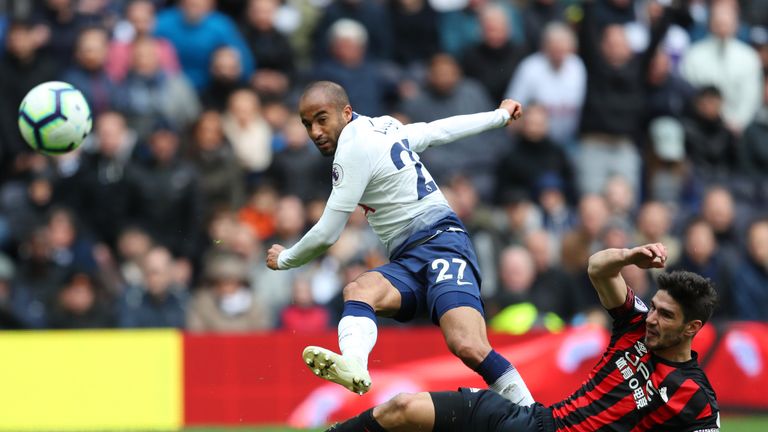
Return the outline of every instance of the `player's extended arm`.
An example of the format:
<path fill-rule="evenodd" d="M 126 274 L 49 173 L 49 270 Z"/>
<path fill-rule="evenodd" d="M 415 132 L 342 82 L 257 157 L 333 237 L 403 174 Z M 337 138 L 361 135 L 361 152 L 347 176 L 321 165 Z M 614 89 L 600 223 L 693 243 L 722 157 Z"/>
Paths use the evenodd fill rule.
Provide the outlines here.
<path fill-rule="evenodd" d="M 294 246 L 279 253 L 277 260 L 277 267 L 282 270 L 301 266 L 320 255 L 336 242 L 341 234 L 352 212 L 345 212 L 331 209 L 326 207 L 320 219 Z"/>
<path fill-rule="evenodd" d="M 594 254 L 589 258 L 588 273 L 603 306 L 609 310 L 620 306 L 625 302 L 627 294 L 627 285 L 620 272 L 623 267 L 630 265 L 636 265 L 642 268 L 664 268 L 667 256 L 666 248 L 660 243 L 655 243 L 636 247 L 631 249 L 605 249 Z"/>
<path fill-rule="evenodd" d="M 409 142 L 410 149 L 418 153 L 430 146 L 441 145 L 489 130 L 507 125 L 511 121 L 519 118 L 522 114 L 522 107 L 520 103 L 506 98 L 497 110 L 489 112 L 454 116 L 427 123 L 416 123 L 405 125 L 405 129 Z"/>

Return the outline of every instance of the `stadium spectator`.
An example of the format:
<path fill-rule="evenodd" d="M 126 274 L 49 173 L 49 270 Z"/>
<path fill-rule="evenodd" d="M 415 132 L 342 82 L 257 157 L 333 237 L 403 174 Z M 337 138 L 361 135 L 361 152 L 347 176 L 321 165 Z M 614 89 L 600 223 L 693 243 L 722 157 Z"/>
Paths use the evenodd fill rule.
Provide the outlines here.
<path fill-rule="evenodd" d="M 609 211 L 609 219 L 619 222 L 625 226 L 631 225 L 638 205 L 638 200 L 635 191 L 625 176 L 618 174 L 609 178 L 605 184 L 602 192 Z"/>
<path fill-rule="evenodd" d="M 709 279 L 719 287 L 721 303 L 714 316 L 719 319 L 730 319 L 734 317 L 733 301 L 731 291 L 740 289 L 735 287 L 731 289 L 730 281 L 732 276 L 734 263 L 727 261 L 719 249 L 716 238 L 712 228 L 704 219 L 695 218 L 686 225 L 683 237 L 683 251 L 678 261 L 670 264 L 669 271 L 683 270 L 695 272 Z"/>
<path fill-rule="evenodd" d="M 133 56 L 134 42 L 140 39 L 151 37 L 154 31 L 156 22 L 156 14 L 155 3 L 151 0 L 131 0 L 125 8 L 125 21 L 119 22 L 114 29 L 114 36 L 110 44 L 106 66 L 107 74 L 116 82 L 121 82 L 128 72 Z M 170 76 L 180 73 L 180 66 L 174 46 L 165 38 L 156 38 L 158 60 L 160 69 Z"/>
<path fill-rule="evenodd" d="M 45 328 L 48 324 L 48 317 L 50 305 L 55 297 L 57 291 L 69 273 L 69 269 L 60 266 L 52 258 L 52 253 L 48 231 L 45 227 L 39 226 L 26 237 L 19 247 L 19 263 L 16 277 L 14 281 L 11 299 L 13 312 L 27 328 Z"/>
<path fill-rule="evenodd" d="M 251 288 L 247 284 L 246 269 L 245 262 L 238 256 L 230 253 L 220 252 L 207 257 L 204 276 L 208 286 L 201 288 L 193 295 L 187 310 L 186 326 L 189 331 L 196 332 L 249 332 L 269 329 L 273 327 L 271 309 L 262 303 L 254 294 Z"/>
<path fill-rule="evenodd" d="M 729 282 L 733 288 L 732 292 L 734 298 L 735 318 L 741 320 L 768 321 L 768 268 L 768 220 L 758 219 L 750 225 L 748 230 L 747 245 L 748 254 L 735 269 Z"/>
<path fill-rule="evenodd" d="M 122 114 L 114 111 L 106 111 L 95 118 L 95 130 L 92 136 L 92 144 L 94 151 L 84 153 L 78 170 L 73 176 L 60 181 L 63 187 L 73 190 L 69 204 L 97 241 L 104 242 L 108 245 L 114 247 L 118 234 L 125 224 L 128 217 L 129 193 L 129 182 L 126 174 L 136 143 L 136 136 L 133 130 L 129 129 Z"/>
<path fill-rule="evenodd" d="M 125 286 L 138 286 L 144 284 L 144 277 L 142 269 L 142 262 L 144 258 L 154 246 L 152 238 L 146 232 L 139 228 L 134 226 L 128 226 L 121 231 L 117 239 L 116 248 L 116 258 L 120 282 Z"/>
<path fill-rule="evenodd" d="M 658 117 L 668 116 L 680 120 L 689 109 L 696 91 L 693 86 L 684 79 L 675 71 L 670 55 L 659 49 L 651 60 L 647 77 L 647 105 L 645 109 L 647 123 Z"/>
<path fill-rule="evenodd" d="M 267 174 L 268 177 L 282 195 L 295 195 L 305 202 L 318 197 L 325 197 L 331 188 L 331 160 L 322 156 L 312 145 L 300 120 L 298 114 L 294 113 L 281 132 L 286 147 L 276 154 Z M 295 173 L 303 173 L 299 176 Z"/>
<path fill-rule="evenodd" d="M 227 46 L 224 46 L 217 49 L 213 52 L 210 64 L 210 80 L 206 87 L 202 90 L 201 96 L 201 100 L 205 109 L 213 109 L 222 112 L 226 110 L 228 101 L 234 92 L 244 87 L 244 83 L 241 78 L 242 72 L 242 65 L 240 57 L 236 49 Z"/>
<path fill-rule="evenodd" d="M 246 203 L 238 212 L 238 219 L 248 226 L 259 240 L 263 241 L 275 234 L 275 217 L 277 205 L 280 198 L 275 188 L 267 182 L 264 182 L 255 188 L 255 189 L 249 196 Z"/>
<path fill-rule="evenodd" d="M 542 228 L 543 217 L 540 210 L 525 191 L 516 189 L 509 189 L 501 198 L 500 204 L 504 216 L 502 228 L 500 236 L 504 244 L 518 245 L 523 243 L 525 236 L 532 231 Z"/>
<path fill-rule="evenodd" d="M 392 26 L 389 11 L 383 4 L 373 0 L 336 0 L 329 3 L 327 7 L 321 11 L 321 16 L 315 27 L 312 38 L 314 42 L 313 53 L 315 62 L 320 61 L 333 54 L 333 49 L 331 45 L 331 28 L 340 20 L 352 20 L 363 26 L 368 39 L 366 44 L 368 52 L 373 59 L 381 61 L 390 59 L 394 48 L 393 43 Z"/>
<path fill-rule="evenodd" d="M 3 206 L 3 212 L 6 218 L 12 244 L 18 244 L 39 226 L 44 225 L 50 210 L 54 202 L 54 186 L 50 175 L 41 173 L 29 176 L 18 182 L 19 191 L 9 191 Z"/>
<path fill-rule="evenodd" d="M 503 156 L 497 164 L 496 171 L 496 197 L 498 198 L 506 191 L 513 189 L 519 189 L 528 192 L 530 200 L 537 200 L 539 182 L 544 175 L 556 176 L 562 182 L 568 201 L 575 202 L 576 195 L 573 166 L 565 151 L 552 140 L 549 135 L 549 118 L 546 108 L 540 105 L 528 105 L 519 132 L 515 137 L 514 147 L 510 148 L 507 154 Z"/>
<path fill-rule="evenodd" d="M 735 201 L 732 193 L 727 187 L 720 185 L 714 185 L 705 192 L 700 211 L 701 216 L 710 226 L 715 236 L 717 245 L 726 260 L 731 264 L 739 258 L 745 244 L 741 241 L 744 227 L 743 220 L 750 217 L 749 210 L 740 211 Z"/>
<path fill-rule="evenodd" d="M 460 58 L 468 47 L 482 40 L 482 33 L 480 21 L 481 12 L 487 5 L 496 4 L 502 7 L 512 30 L 507 36 L 517 44 L 522 44 L 524 35 L 522 21 L 517 7 L 512 2 L 496 2 L 492 0 L 471 0 L 463 4 L 467 5 L 459 10 L 450 10 L 443 13 L 440 18 L 440 45 L 441 51 L 447 53 L 456 58 Z"/>
<path fill-rule="evenodd" d="M 673 214 L 669 205 L 658 201 L 646 201 L 640 208 L 637 213 L 636 222 L 636 231 L 634 235 L 633 244 L 639 244 L 660 243 L 664 244 L 667 252 L 667 258 L 670 263 L 674 263 L 678 261 L 681 253 L 681 243 L 678 238 L 672 235 Z M 651 269 L 652 273 L 657 270 Z"/>
<path fill-rule="evenodd" d="M 554 0 L 533 0 L 527 4 L 526 8 L 522 10 L 523 18 L 526 48 L 526 53 L 531 54 L 538 50 L 542 41 L 546 39 L 547 27 L 552 24 L 565 21 L 566 17 L 565 11 L 566 9 L 564 3 Z"/>
<path fill-rule="evenodd" d="M 224 135 L 232 146 L 235 155 L 240 165 L 245 171 L 250 183 L 255 183 L 268 168 L 272 161 L 273 156 L 272 147 L 272 132 L 261 112 L 261 102 L 258 96 L 252 89 L 241 89 L 232 93 L 228 102 L 227 109 L 222 118 L 222 123 Z"/>
<path fill-rule="evenodd" d="M 737 165 L 737 141 L 735 136 L 721 116 L 722 98 L 720 91 L 716 87 L 710 86 L 699 88 L 694 101 L 694 109 L 691 115 L 683 119 L 683 123 L 685 131 L 686 154 L 693 167 L 695 176 L 706 184 L 712 182 L 725 181 L 730 177 Z"/>
<path fill-rule="evenodd" d="M 426 82 L 419 94 L 403 101 L 399 111 L 411 122 L 428 122 L 441 118 L 490 110 L 493 106 L 486 93 L 476 81 L 463 77 L 461 68 L 452 56 L 445 54 L 437 54 L 431 58 Z M 483 200 L 489 200 L 494 192 L 494 166 L 504 148 L 505 136 L 503 130 L 493 130 L 467 137 L 457 141 L 455 145 L 434 148 L 420 155 L 436 179 L 443 181 L 456 174 L 463 174 L 470 177 Z"/>
<path fill-rule="evenodd" d="M 423 72 L 429 59 L 439 51 L 439 34 L 438 30 L 440 16 L 434 9 L 428 0 L 396 0 L 389 2 L 393 36 L 393 60 L 403 68 L 417 75 Z"/>
<path fill-rule="evenodd" d="M 20 105 L 27 92 L 40 83 L 52 80 L 57 76 L 56 64 L 40 52 L 40 43 L 35 36 L 37 30 L 30 22 L 20 21 L 11 21 L 7 27 L 3 54 L 0 58 L 0 92 L 3 96 L 0 102 L 0 166 L 5 174 L 11 169 L 11 162 L 19 152 L 29 152 L 29 148 L 22 140 L 18 130 L 17 117 Z"/>
<path fill-rule="evenodd" d="M 714 86 L 721 92 L 723 100 L 722 113 L 726 124 L 735 134 L 740 134 L 753 118 L 761 104 L 762 74 L 759 57 L 753 48 L 735 38 L 739 23 L 738 5 L 730 1 L 713 2 L 710 17 L 710 36 L 694 44 L 686 54 L 681 65 L 681 73 L 694 87 Z"/>
<path fill-rule="evenodd" d="M 170 249 L 174 255 L 189 258 L 195 256 L 202 212 L 197 173 L 192 165 L 178 157 L 179 136 L 166 125 L 159 124 L 149 138 L 149 155 L 148 159 L 132 167 L 128 174 L 130 183 L 129 222 L 143 228 L 160 244 Z"/>
<path fill-rule="evenodd" d="M 70 329 L 105 328 L 114 326 L 115 322 L 110 305 L 104 295 L 104 291 L 94 276 L 88 273 L 79 271 L 72 271 L 66 278 L 62 286 L 56 293 L 50 308 L 50 315 L 48 321 L 48 327 L 56 329 Z"/>
<path fill-rule="evenodd" d="M 330 316 L 329 312 L 326 308 L 315 303 L 312 294 L 312 288 L 310 281 L 307 277 L 298 277 L 294 279 L 292 286 L 292 303 L 280 312 L 280 327 L 285 330 L 291 331 L 295 333 L 300 333 L 323 332 L 329 329 Z"/>
<path fill-rule="evenodd" d="M 256 60 L 259 66 L 251 78 L 252 85 L 262 98 L 269 99 L 278 99 L 287 95 L 296 77 L 295 55 L 287 37 L 275 28 L 276 15 L 281 3 L 277 0 L 249 0 L 244 21 L 240 28 L 253 56 Z"/>
<path fill-rule="evenodd" d="M 668 116 L 656 117 L 651 121 L 648 130 L 648 142 L 645 161 L 645 193 L 647 198 L 664 202 L 673 205 L 684 205 L 692 187 L 692 176 L 690 163 L 686 158 L 685 130 L 683 124 L 677 119 Z"/>
<path fill-rule="evenodd" d="M 214 10 L 214 0 L 181 0 L 178 5 L 165 9 L 158 14 L 155 34 L 160 37 L 168 39 L 175 47 L 183 70 L 198 91 L 206 88 L 211 80 L 210 65 L 215 51 L 224 46 L 229 46 L 237 51 L 241 64 L 240 81 L 245 82 L 255 70 L 255 62 L 246 44 L 233 21 L 225 15 Z"/>
<path fill-rule="evenodd" d="M 768 176 L 768 75 L 766 75 L 764 89 L 763 104 L 752 121 L 745 130 L 737 146 L 739 153 L 739 171 L 748 176 L 760 185 L 765 187 Z"/>
<path fill-rule="evenodd" d="M 173 258 L 168 250 L 163 247 L 154 247 L 141 257 L 140 267 L 142 275 L 142 284 L 127 286 L 120 299 L 119 308 L 119 326 L 126 328 L 183 328 L 185 324 L 185 314 L 188 291 L 188 287 L 175 282 L 173 276 Z"/>
<path fill-rule="evenodd" d="M 47 228 L 51 251 L 51 259 L 61 267 L 74 268 L 93 275 L 98 269 L 94 251 L 96 246 L 92 240 L 82 233 L 76 221 L 75 216 L 68 208 L 55 208 L 50 211 L 47 220 Z"/>
<path fill-rule="evenodd" d="M 593 193 L 601 191 L 608 177 L 617 174 L 624 175 L 638 194 L 640 189 L 641 173 L 641 160 L 635 143 L 641 128 L 645 98 L 645 79 L 650 61 L 668 27 L 668 19 L 662 19 L 654 28 L 647 48 L 640 54 L 633 54 L 623 26 L 616 24 L 610 24 L 601 29 L 598 25 L 599 18 L 592 2 L 584 3 L 585 14 L 580 31 L 580 49 L 587 71 L 587 91 L 581 119 L 581 146 L 578 157 L 579 185 L 582 193 Z M 623 9 L 629 2 L 616 0 L 624 3 Z"/>
<path fill-rule="evenodd" d="M 282 196 L 278 201 L 274 213 L 274 234 L 262 242 L 266 245 L 278 244 L 287 245 L 294 245 L 306 231 L 306 209 L 303 203 L 297 196 Z M 266 306 L 271 310 L 280 310 L 290 303 L 290 289 L 279 290 L 271 289 L 276 286 L 289 287 L 297 270 L 284 272 L 265 272 L 262 276 L 256 289 L 260 291 Z"/>
<path fill-rule="evenodd" d="M 538 326 L 539 313 L 547 312 L 538 308 L 533 285 L 536 276 L 534 263 L 530 253 L 522 246 L 510 246 L 501 251 L 499 258 L 499 288 L 497 292 L 492 298 L 486 299 L 485 303 L 489 321 L 489 328 L 499 332 L 517 334 L 523 334 Z"/>
<path fill-rule="evenodd" d="M 509 83 L 506 96 L 529 106 L 533 103 L 543 105 L 549 114 L 549 135 L 561 146 L 573 151 L 585 96 L 587 78 L 584 64 L 576 53 L 576 37 L 569 27 L 561 23 L 550 23 L 543 30 L 539 51 L 524 58 Z"/>
<path fill-rule="evenodd" d="M 195 167 L 198 174 L 200 192 L 203 198 L 204 208 L 203 220 L 208 220 L 212 214 L 221 209 L 236 210 L 245 202 L 245 190 L 244 175 L 232 148 L 225 138 L 221 116 L 217 111 L 209 110 L 202 113 L 198 118 L 192 129 L 191 146 L 189 153 L 189 159 Z"/>
<path fill-rule="evenodd" d="M 592 194 L 583 196 L 579 201 L 578 210 L 578 225 L 564 235 L 562 242 L 561 259 L 563 268 L 573 276 L 582 276 L 586 269 L 584 265 L 596 244 L 598 237 L 609 221 L 609 211 L 605 200 L 601 195 Z"/>
<path fill-rule="evenodd" d="M 175 130 L 184 130 L 200 115 L 200 103 L 197 95 L 188 80 L 181 74 L 171 75 L 161 69 L 159 45 L 156 39 L 149 37 L 143 37 L 133 42 L 131 66 L 122 84 L 123 97 L 120 104 L 131 128 L 136 131 L 141 142 L 146 140 L 156 122 L 163 121 L 171 125 Z"/>
<path fill-rule="evenodd" d="M 327 34 L 330 52 L 328 56 L 317 61 L 311 73 L 312 80 L 328 80 L 338 83 L 348 89 L 350 100 L 354 103 L 357 110 L 375 115 L 383 115 L 387 111 L 386 107 L 387 101 L 396 91 L 394 82 L 383 71 L 375 58 L 367 54 L 369 50 L 369 35 L 365 27 L 358 22 L 348 19 L 340 19 L 329 28 Z"/>
<path fill-rule="evenodd" d="M 492 100 L 499 100 L 503 99 L 506 88 L 514 72 L 523 56 L 523 49 L 511 41 L 509 36 L 511 29 L 503 5 L 491 4 L 482 8 L 479 12 L 479 22 L 481 30 L 481 39 L 476 43 L 469 45 L 464 51 L 461 57 L 461 64 L 466 76 L 474 79 L 483 86 Z"/>
<path fill-rule="evenodd" d="M 576 215 L 566 196 L 565 192 L 567 187 L 562 178 L 556 174 L 546 173 L 539 177 L 536 183 L 536 202 L 541 209 L 542 215 L 542 228 L 556 239 L 557 247 L 557 255 L 559 256 L 560 247 L 564 235 L 576 225 L 577 221 Z M 573 185 L 568 189 L 572 189 Z"/>
<path fill-rule="evenodd" d="M 32 14 L 34 20 L 42 24 L 43 33 L 38 34 L 39 41 L 43 43 L 43 50 L 57 65 L 57 70 L 64 70 L 71 65 L 76 44 L 82 30 L 91 25 L 99 25 L 99 16 L 88 16 L 79 12 L 75 0 L 44 0 L 40 8 Z"/>
<path fill-rule="evenodd" d="M 577 295 L 572 277 L 559 267 L 559 243 L 549 232 L 542 230 L 536 230 L 529 233 L 524 240 L 524 245 L 530 254 L 533 261 L 536 274 L 532 290 L 538 309 L 554 313 L 559 317 L 567 322 L 571 322 L 572 318 L 582 311 L 583 300 Z"/>
<path fill-rule="evenodd" d="M 7 330 L 19 329 L 23 328 L 23 324 L 20 318 L 16 316 L 12 306 L 13 282 L 15 274 L 15 266 L 13 261 L 5 254 L 0 252 L 0 329 Z"/>
<path fill-rule="evenodd" d="M 81 91 L 89 104 L 93 115 L 97 116 L 102 113 L 119 107 L 123 100 L 120 87 L 107 75 L 105 67 L 108 49 L 109 35 L 103 28 L 95 27 L 90 27 L 85 29 L 79 34 L 76 45 L 74 57 L 75 61 L 63 74 L 62 79 Z"/>

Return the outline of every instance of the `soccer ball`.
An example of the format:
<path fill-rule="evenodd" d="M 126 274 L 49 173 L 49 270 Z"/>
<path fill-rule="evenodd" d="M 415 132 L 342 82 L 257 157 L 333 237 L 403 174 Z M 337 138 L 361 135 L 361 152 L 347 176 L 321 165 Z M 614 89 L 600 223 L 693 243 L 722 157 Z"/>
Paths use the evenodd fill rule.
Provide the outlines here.
<path fill-rule="evenodd" d="M 29 91 L 23 100 L 19 108 L 18 124 L 22 137 L 35 150 L 48 155 L 59 155 L 76 149 L 92 129 L 92 118 L 90 109 L 82 93 L 77 89 L 67 82 L 51 81 L 40 84 Z"/>

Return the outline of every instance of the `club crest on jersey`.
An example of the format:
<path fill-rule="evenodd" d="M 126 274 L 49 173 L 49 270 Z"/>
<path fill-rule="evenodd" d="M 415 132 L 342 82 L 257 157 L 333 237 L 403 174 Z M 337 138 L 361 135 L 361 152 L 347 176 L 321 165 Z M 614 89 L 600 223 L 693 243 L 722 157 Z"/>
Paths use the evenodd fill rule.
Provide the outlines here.
<path fill-rule="evenodd" d="M 634 301 L 634 307 L 637 312 L 642 312 L 640 313 L 648 312 L 648 308 L 647 306 L 639 297 L 635 296 Z"/>
<path fill-rule="evenodd" d="M 332 180 L 332 185 L 334 186 L 338 186 L 341 182 L 343 178 L 343 171 L 342 167 L 338 164 L 334 163 L 332 167 L 332 174 L 331 172 Z"/>

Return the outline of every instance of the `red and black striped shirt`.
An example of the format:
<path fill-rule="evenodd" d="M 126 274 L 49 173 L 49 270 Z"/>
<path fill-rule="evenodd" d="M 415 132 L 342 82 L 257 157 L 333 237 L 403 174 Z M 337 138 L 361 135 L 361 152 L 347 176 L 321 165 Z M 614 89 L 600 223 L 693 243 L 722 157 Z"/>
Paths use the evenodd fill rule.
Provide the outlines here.
<path fill-rule="evenodd" d="M 593 368 L 584 384 L 574 393 L 566 399 L 553 405 L 551 409 L 557 431 L 579 432 L 594 431 L 701 431 L 710 432 L 719 431 L 719 412 L 714 391 L 697 361 L 697 354 L 693 351 L 691 360 L 681 363 L 668 361 L 649 352 L 643 341 L 645 336 L 647 309 L 644 303 L 629 290 L 625 304 L 610 311 L 614 321 L 610 344 L 600 360 Z"/>

